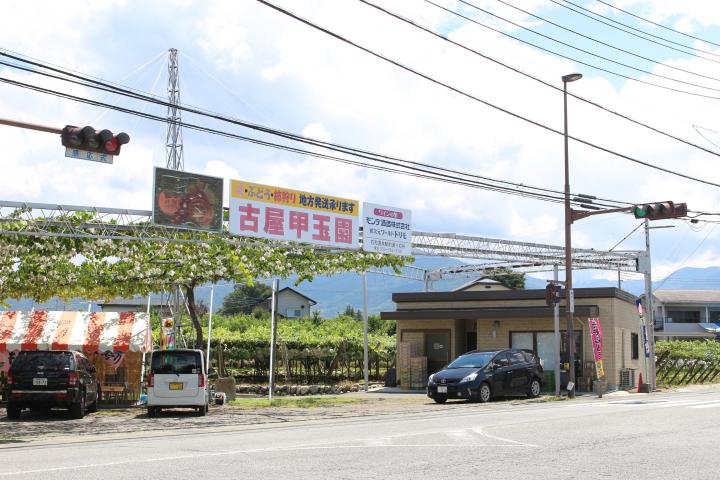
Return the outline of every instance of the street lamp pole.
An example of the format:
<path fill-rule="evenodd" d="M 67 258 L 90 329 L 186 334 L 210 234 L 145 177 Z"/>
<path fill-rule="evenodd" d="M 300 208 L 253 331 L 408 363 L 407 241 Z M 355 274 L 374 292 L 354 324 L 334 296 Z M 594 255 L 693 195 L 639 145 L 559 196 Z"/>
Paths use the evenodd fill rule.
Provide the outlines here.
<path fill-rule="evenodd" d="M 566 274 L 565 283 L 566 308 L 567 322 L 567 348 L 569 365 L 568 374 L 568 386 L 567 391 L 570 398 L 575 397 L 575 349 L 573 320 L 574 312 L 574 303 L 572 289 L 572 267 L 571 244 L 571 234 L 572 214 L 570 204 L 569 163 L 568 136 L 567 95 L 567 83 L 581 79 L 582 75 L 578 73 L 573 73 L 563 76 L 562 75 L 564 99 L 564 172 L 565 176 L 564 193 L 565 217 L 565 270 Z"/>

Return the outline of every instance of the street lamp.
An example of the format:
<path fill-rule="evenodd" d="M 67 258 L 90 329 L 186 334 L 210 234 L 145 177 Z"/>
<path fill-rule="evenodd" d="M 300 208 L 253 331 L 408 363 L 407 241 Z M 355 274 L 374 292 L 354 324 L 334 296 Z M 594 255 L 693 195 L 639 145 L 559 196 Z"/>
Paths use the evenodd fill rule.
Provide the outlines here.
<path fill-rule="evenodd" d="M 561 77 L 563 82 L 564 102 L 564 141 L 565 153 L 564 166 L 565 178 L 564 193 L 565 215 L 565 268 L 566 276 L 565 281 L 567 328 L 567 348 L 569 365 L 568 378 L 568 397 L 575 397 L 575 375 L 574 352 L 575 348 L 573 320 L 574 308 L 572 297 L 572 269 L 571 246 L 571 233 L 572 215 L 570 203 L 569 169 L 568 136 L 567 97 L 567 83 L 576 81 L 582 78 L 582 74 L 578 73 L 572 73 Z"/>

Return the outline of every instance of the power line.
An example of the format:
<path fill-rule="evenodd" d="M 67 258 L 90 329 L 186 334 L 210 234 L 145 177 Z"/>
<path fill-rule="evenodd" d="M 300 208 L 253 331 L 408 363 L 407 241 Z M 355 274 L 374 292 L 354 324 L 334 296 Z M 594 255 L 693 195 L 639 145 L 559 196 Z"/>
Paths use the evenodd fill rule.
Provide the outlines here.
<path fill-rule="evenodd" d="M 639 79 L 601 67 L 580 60 L 541 46 L 485 24 L 472 18 L 439 5 L 429 0 L 424 1 L 464 19 L 495 32 L 513 39 L 555 56 L 566 59 L 591 68 L 600 71 L 628 80 L 666 90 L 709 99 L 720 100 L 720 97 L 684 90 L 654 83 Z M 579 50 L 594 56 L 599 56 L 590 52 L 583 50 L 547 36 L 536 32 L 528 28 L 516 23 L 498 16 L 488 11 L 462 0 L 458 0 L 462 3 L 501 19 L 518 27 L 529 31 L 536 34 Z M 605 57 L 599 57 L 605 60 L 648 74 L 683 83 L 689 83 L 677 80 L 623 64 Z M 714 90 L 718 90 L 711 87 L 705 87 L 690 83 L 688 84 Z"/>
<path fill-rule="evenodd" d="M 563 89 L 542 79 L 503 62 L 497 59 L 451 39 L 446 36 L 436 32 L 398 14 L 365 0 L 360 0 L 361 2 L 425 32 L 459 47 L 480 57 L 495 63 L 520 75 L 527 77 L 557 91 L 562 92 Z M 574 98 L 615 116 L 662 135 L 716 156 L 720 156 L 720 153 L 701 146 L 688 140 L 679 137 L 637 120 L 618 112 L 569 91 L 568 95 Z M 446 10 L 446 8 L 433 4 L 439 8 Z M 456 13 L 449 10 L 447 11 L 451 13 Z"/>
<path fill-rule="evenodd" d="M 375 165 L 288 146 L 234 134 L 190 123 L 182 122 L 180 126 L 203 132 L 240 140 L 264 146 L 276 148 L 295 153 L 307 155 L 362 167 L 427 179 L 514 195 L 559 203 L 564 202 L 563 197 L 531 192 L 521 191 L 489 184 L 431 172 L 415 167 L 399 166 L 411 170 L 411 171 L 397 169 L 384 166 Z M 108 104 L 47 89 L 0 77 L 0 82 L 22 87 L 91 105 L 102 107 L 160 122 L 167 122 L 166 118 Z M 373 161 L 392 164 L 392 162 L 375 159 Z M 572 201 L 576 205 L 582 202 Z"/>
<path fill-rule="evenodd" d="M 720 61 L 709 58 L 686 51 L 645 37 L 611 24 L 575 9 L 556 0 L 549 0 L 553 3 L 599 23 L 603 24 L 617 30 L 663 47 L 715 63 L 720 63 Z M 593 15 L 600 17 L 627 28 L 664 41 L 673 44 L 692 50 L 715 56 L 720 56 L 711 52 L 701 50 L 660 37 L 643 31 L 622 23 L 602 16 L 590 10 L 567 0 L 561 0 L 580 10 L 588 12 Z"/>
<path fill-rule="evenodd" d="M 501 112 L 546 130 L 561 135 L 565 133 L 546 125 L 501 107 L 436 79 L 430 76 L 382 55 L 376 52 L 351 41 L 344 37 L 294 14 L 265 0 L 256 0 L 259 2 L 281 13 L 339 40 L 422 78 L 448 89 L 465 97 L 483 104 Z M 568 134 L 568 138 L 577 142 L 604 152 L 666 173 L 713 186 L 720 187 L 720 184 L 693 177 L 645 162 Z"/>
<path fill-rule="evenodd" d="M 706 39 L 691 35 L 671 28 L 656 22 L 650 20 L 640 16 L 628 11 L 609 3 L 602 0 L 597 0 L 598 2 L 610 7 L 616 10 L 636 18 L 653 25 L 667 30 L 672 32 L 676 34 L 682 35 L 687 37 L 720 47 L 720 44 L 710 41 Z M 643 32 L 649 35 L 649 33 Z M 710 51 L 705 53 L 711 53 Z"/>
<path fill-rule="evenodd" d="M 394 157 L 370 152 L 355 148 L 307 138 L 299 135 L 249 123 L 228 117 L 190 107 L 178 106 L 178 109 L 220 120 L 292 140 L 336 151 L 377 161 L 378 158 L 420 166 L 433 169 L 504 184 L 520 188 L 527 188 L 554 193 L 563 194 L 563 192 L 546 188 L 529 186 L 523 184 L 501 180 L 437 166 L 402 159 Z M 107 92 L 126 96 L 132 98 L 142 100 L 164 106 L 169 103 L 151 96 L 117 88 L 99 81 L 89 80 L 90 84 L 65 78 L 44 72 L 40 72 L 26 67 L 0 61 L 0 65 L 5 65 L 32 73 L 85 86 Z M 0 52 L 1 54 L 23 62 L 20 58 Z M 27 62 L 42 68 L 47 68 L 36 62 Z M 610 200 L 606 200 L 615 203 L 625 203 Z M 82 78 L 78 75 L 72 74 L 71 76 Z M 56 68 L 51 69 L 55 71 L 60 71 Z"/>
<path fill-rule="evenodd" d="M 518 188 L 525 188 L 563 195 L 565 194 L 557 190 L 531 186 L 519 183 L 505 181 L 445 168 L 373 153 L 358 149 L 310 139 L 293 134 L 251 124 L 226 117 L 209 114 L 213 118 L 219 118 L 231 123 L 237 124 L 241 126 L 251 125 L 261 131 L 278 135 L 284 138 L 302 142 L 375 161 L 388 160 L 456 174 L 508 185 Z M 95 86 L 95 80 L 91 85 L 44 72 L 40 72 L 24 67 L 0 61 L 0 63 L 23 70 L 52 78 L 66 81 L 111 93 L 115 93 L 159 104 L 165 106 L 166 102 L 149 96 L 132 93 L 117 92 L 112 87 L 103 84 Z M 601 202 L 609 202 L 613 204 L 623 204 L 627 205 L 631 203 L 599 198 Z M 182 106 L 177 108 L 195 113 L 203 111 Z M 45 89 L 44 93 L 56 94 L 60 92 Z M 81 97 L 68 96 L 75 100 L 88 100 Z M 29 85 L 17 82 L 18 86 L 30 87 Z M 394 165 L 412 169 L 413 168 L 406 165 Z M 137 112 L 128 109 L 128 113 L 137 114 Z M 11 80 L 5 83 L 12 83 Z"/>
<path fill-rule="evenodd" d="M 591 41 L 608 47 L 627 54 L 665 67 L 683 72 L 692 75 L 709 79 L 716 81 L 720 81 L 717 77 L 705 75 L 688 70 L 672 65 L 666 64 L 661 61 L 646 57 L 595 38 L 564 26 L 545 18 L 511 4 L 503 0 L 496 0 L 499 2 L 518 11 L 561 29 Z M 532 30 L 534 33 L 538 33 Z"/>

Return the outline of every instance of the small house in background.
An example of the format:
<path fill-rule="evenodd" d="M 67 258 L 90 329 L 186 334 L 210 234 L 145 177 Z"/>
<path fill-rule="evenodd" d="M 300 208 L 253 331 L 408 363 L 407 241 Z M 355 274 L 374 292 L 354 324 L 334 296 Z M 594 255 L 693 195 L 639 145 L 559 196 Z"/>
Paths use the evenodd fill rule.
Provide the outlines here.
<path fill-rule="evenodd" d="M 311 306 L 318 304 L 314 300 L 289 287 L 286 287 L 278 291 L 278 313 L 284 317 L 289 318 L 298 318 L 310 316 Z M 264 302 L 264 306 L 269 312 L 271 309 L 271 303 L 272 297 L 268 297 Z"/>
<path fill-rule="evenodd" d="M 476 291 L 499 290 L 513 290 L 503 283 L 497 280 L 486 277 L 481 277 L 473 280 L 453 290 L 454 291 Z"/>
<path fill-rule="evenodd" d="M 124 298 L 118 298 L 105 302 L 98 302 L 98 306 L 102 312 L 122 312 L 126 311 L 141 312 L 147 312 L 148 301 L 147 297 L 135 297 L 130 299 Z M 157 313 L 161 316 L 169 316 L 171 313 L 167 304 L 159 299 L 155 298 L 151 298 L 150 305 L 151 312 Z"/>
<path fill-rule="evenodd" d="M 653 291 L 653 314 L 656 338 L 677 339 L 685 339 L 716 338 L 720 332 L 720 290 L 667 290 L 661 289 Z"/>

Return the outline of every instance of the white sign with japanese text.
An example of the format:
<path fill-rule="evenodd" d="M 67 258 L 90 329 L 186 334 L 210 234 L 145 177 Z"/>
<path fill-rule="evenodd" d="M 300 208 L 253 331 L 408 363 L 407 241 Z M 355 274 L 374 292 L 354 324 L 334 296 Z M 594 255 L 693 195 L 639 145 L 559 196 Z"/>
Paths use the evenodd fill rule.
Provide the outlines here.
<path fill-rule="evenodd" d="M 359 249 L 359 205 L 358 201 L 321 194 L 317 194 L 235 180 L 231 180 L 230 201 L 229 232 L 236 235 L 313 244 L 337 248 Z"/>
<path fill-rule="evenodd" d="M 371 252 L 383 253 L 406 256 L 410 256 L 412 251 L 412 233 L 411 210 L 368 203 L 363 203 L 363 250 Z"/>
<path fill-rule="evenodd" d="M 66 147 L 65 157 L 86 160 L 109 164 L 113 164 L 113 155 L 102 153 L 88 151 L 75 148 Z"/>

